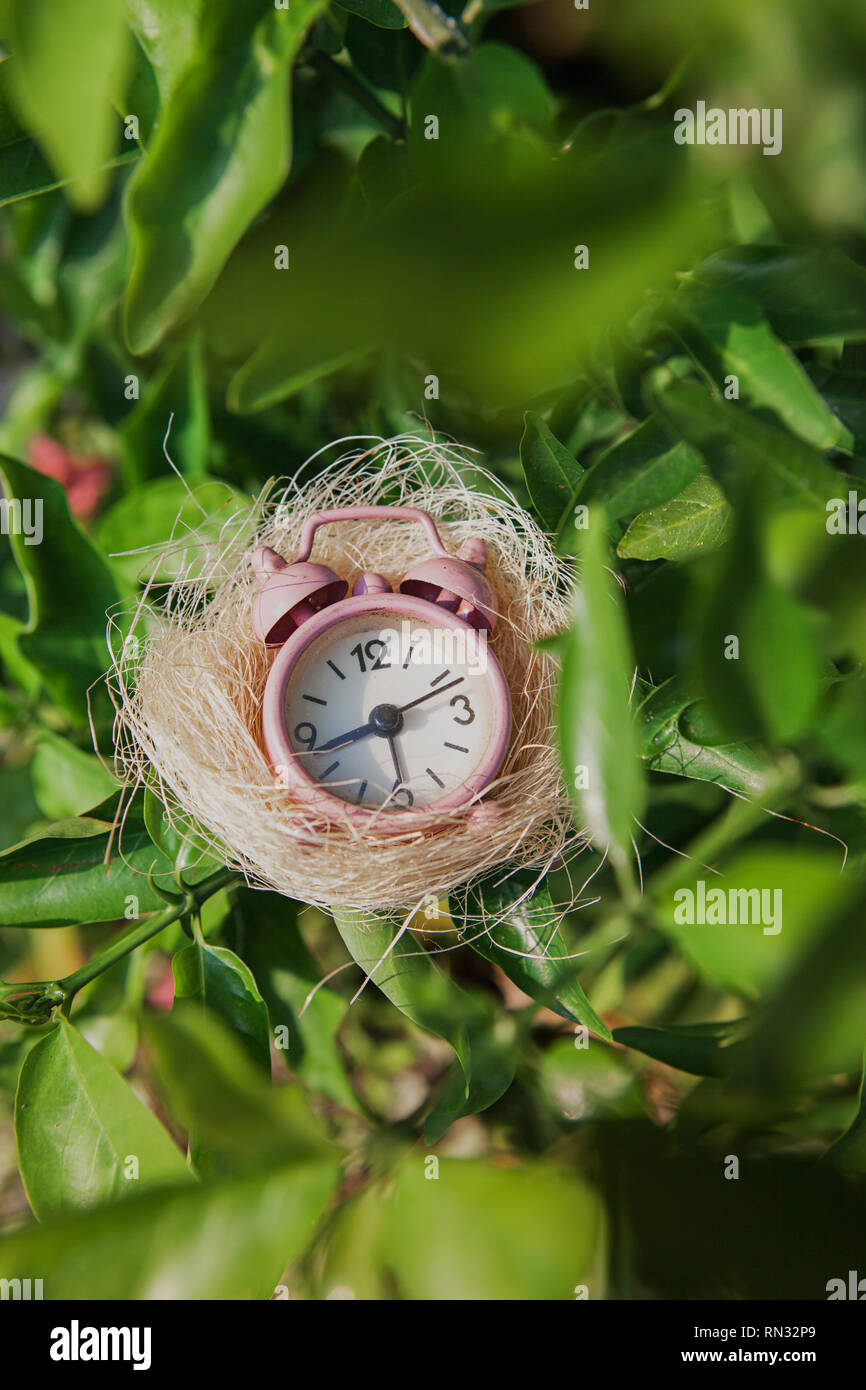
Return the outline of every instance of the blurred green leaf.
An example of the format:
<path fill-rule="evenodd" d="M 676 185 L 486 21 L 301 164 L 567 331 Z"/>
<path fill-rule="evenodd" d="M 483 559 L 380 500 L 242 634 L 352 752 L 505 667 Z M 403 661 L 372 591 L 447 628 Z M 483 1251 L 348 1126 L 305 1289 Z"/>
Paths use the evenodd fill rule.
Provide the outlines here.
<path fill-rule="evenodd" d="M 700 677 L 716 718 L 733 738 L 763 737 L 776 744 L 787 743 L 805 732 L 818 704 L 822 686 L 822 660 L 812 613 L 768 572 L 766 551 L 759 522 L 757 499 L 751 499 L 740 510 L 731 541 L 721 554 L 705 597 L 699 640 Z"/>
<path fill-rule="evenodd" d="M 123 447 L 127 479 L 130 484 L 140 483 L 149 478 L 162 478 L 168 468 L 163 445 L 174 464 L 185 477 L 198 481 L 206 471 L 210 441 L 210 424 L 206 374 L 200 333 L 193 332 L 175 351 L 168 354 L 155 381 L 146 388 L 137 406 L 124 421 L 120 431 Z"/>
<path fill-rule="evenodd" d="M 289 69 L 308 29 L 324 9 L 328 0 L 297 0 L 291 10 L 275 10 L 271 0 L 256 0 L 240 9 L 230 0 L 214 0 L 203 13 L 197 61 L 176 85 L 146 158 L 131 184 L 128 206 L 134 257 L 126 302 L 126 334 L 132 352 L 149 352 L 171 328 L 188 318 L 203 299 L 241 235 L 282 184 L 291 161 L 290 112 L 287 89 Z"/>
<path fill-rule="evenodd" d="M 801 926 L 801 948 L 778 989 L 761 1012 L 744 1059 L 744 1071 L 765 1093 L 786 1094 L 827 1074 L 860 1073 L 863 1053 L 863 1020 L 866 1014 L 866 939 L 862 930 L 864 897 L 862 877 L 839 873 L 837 863 L 835 881 L 830 878 L 831 865 L 823 873 L 808 875 L 801 850 L 796 857 L 779 858 L 775 875 L 784 886 L 785 911 L 794 913 Z"/>
<path fill-rule="evenodd" d="M 544 527 L 552 532 L 556 530 L 583 474 L 582 466 L 557 440 L 544 420 L 536 412 L 530 411 L 524 415 L 524 430 L 520 445 L 520 457 L 528 492 Z"/>
<path fill-rule="evenodd" d="M 324 973 L 305 945 L 298 923 L 298 905 L 283 896 L 241 889 L 236 893 L 234 915 L 242 923 L 242 949 L 267 1004 L 272 1028 L 286 1029 L 288 1066 L 312 1089 L 348 1109 L 355 1110 L 359 1107 L 342 1059 L 336 1036 L 347 1010 L 347 1001 L 326 984 L 319 987 Z"/>
<path fill-rule="evenodd" d="M 759 301 L 771 325 L 783 342 L 795 344 L 832 342 L 842 337 L 858 341 L 866 338 L 866 272 L 840 250 L 798 246 L 753 245 L 736 247 L 712 255 L 695 269 L 692 276 L 699 284 L 734 293 L 742 289 Z"/>
<path fill-rule="evenodd" d="M 854 1120 L 846 1131 L 830 1147 L 824 1156 L 825 1160 L 832 1163 L 844 1173 L 866 1173 L 866 1066 L 864 1066 L 859 1094 L 859 1105 Z"/>
<path fill-rule="evenodd" d="M 96 532 L 99 545 L 125 583 L 132 587 L 142 580 L 170 581 L 182 574 L 196 574 L 207 567 L 213 554 L 239 532 L 249 508 L 249 499 L 225 482 L 205 477 L 192 479 L 189 485 L 179 478 L 170 475 L 130 489 L 103 516 Z M 171 541 L 174 547 L 169 554 L 163 554 Z"/>
<path fill-rule="evenodd" d="M 719 1077 L 727 1075 L 731 1068 L 726 1052 L 737 1031 L 736 1025 L 731 1023 L 708 1023 L 661 1027 L 626 1026 L 614 1029 L 613 1040 L 678 1070 L 696 1075 Z"/>
<path fill-rule="evenodd" d="M 52 820 L 76 817 L 106 799 L 116 788 L 115 780 L 94 755 L 83 751 L 67 740 L 45 730 L 41 735 L 31 763 L 31 772 L 36 798 L 43 815 Z"/>
<path fill-rule="evenodd" d="M 502 145 L 509 129 L 524 124 L 541 132 L 549 129 L 555 110 L 553 97 L 540 70 L 523 54 L 501 43 L 484 42 L 462 58 L 443 61 L 437 53 L 428 54 L 413 84 L 411 94 L 412 117 L 409 144 L 420 167 L 429 172 L 477 160 L 483 147 Z M 430 113 L 439 115 L 439 135 L 435 141 L 425 136 L 425 118 Z"/>
<path fill-rule="evenodd" d="M 75 369 L 86 346 L 99 327 L 104 326 L 114 312 L 125 282 L 127 255 L 126 233 L 122 210 L 124 179 L 117 180 L 103 206 L 92 215 L 75 217 L 65 235 L 56 274 L 56 285 L 68 319 L 63 347 L 57 365 L 69 375 Z"/>
<path fill-rule="evenodd" d="M 708 1299 L 826 1300 L 828 1279 L 856 1267 L 866 1232 L 866 1207 L 861 1193 L 829 1165 L 808 1163 L 800 1153 L 770 1154 L 746 1147 L 740 1131 L 734 1144 L 729 1130 L 714 1144 L 672 1146 L 668 1126 L 630 1120 L 607 1124 L 600 1135 L 599 1169 L 611 1201 L 616 1200 L 640 1287 L 652 1287 L 660 1298 L 681 1301 Z M 739 1180 L 724 1180 L 725 1154 L 740 1157 Z M 769 1242 L 765 1234 L 772 1229 L 776 1236 Z"/>
<path fill-rule="evenodd" d="M 121 1010 L 112 1014 L 76 1013 L 76 1025 L 83 1038 L 119 1073 L 124 1074 L 133 1066 L 138 1049 L 139 1037 L 138 1020 L 132 1010 Z"/>
<path fill-rule="evenodd" d="M 653 420 L 648 420 L 604 452 L 583 476 L 574 499 L 575 503 L 601 503 L 610 522 L 625 519 L 651 508 L 656 508 L 681 494 L 691 484 L 701 466 L 701 457 L 686 444 L 676 442 Z"/>
<path fill-rule="evenodd" d="M 717 866 L 697 868 L 674 892 L 667 892 L 656 902 L 656 920 L 661 930 L 677 942 L 682 953 L 699 967 L 746 998 L 761 997 L 780 981 L 826 929 L 826 923 L 853 891 L 851 881 L 840 873 L 841 854 L 799 846 L 794 854 L 784 846 L 758 845 L 737 850 Z M 733 916 L 749 915 L 749 922 L 731 921 Z"/>
<path fill-rule="evenodd" d="M 160 1087 L 170 1110 L 195 1138 L 207 1161 L 206 1177 L 225 1169 L 233 1173 L 260 1170 L 290 1161 L 298 1163 L 321 1162 L 334 1167 L 338 1156 L 314 1123 L 301 1090 L 295 1085 L 274 1089 L 251 1058 L 248 1050 L 218 1017 L 188 1000 L 180 1000 L 167 1015 L 148 1018 L 144 1029 L 152 1051 Z"/>
<path fill-rule="evenodd" d="M 120 597 L 108 564 L 71 518 L 63 490 L 58 483 L 11 459 L 0 456 L 0 471 L 7 500 L 20 505 L 30 536 L 11 526 L 10 545 L 26 584 L 29 606 L 29 624 L 18 634 L 17 645 L 22 655 L 39 673 L 52 698 L 79 724 L 87 721 L 87 688 L 100 681 L 109 661 L 106 640 L 106 611 Z M 97 711 L 109 702 L 95 693 Z"/>
<path fill-rule="evenodd" d="M 31 1050 L 23 1065 L 16 1100 L 16 1132 L 21 1173 L 33 1212 L 41 1220 L 138 1194 L 144 1190 L 192 1181 L 188 1168 L 172 1140 L 123 1079 L 65 1018 L 60 1017 L 57 1027 Z"/>
<path fill-rule="evenodd" d="M 349 1290 L 356 1299 L 447 1300 L 573 1300 L 579 1284 L 588 1284 L 590 1297 L 604 1297 L 604 1283 L 596 1272 L 606 1226 L 600 1201 L 585 1182 L 548 1162 L 530 1161 L 509 1168 L 478 1160 L 431 1156 L 415 1152 L 407 1155 L 383 1183 L 373 1184 L 341 1206 L 329 1234 L 326 1262 L 319 1285 L 319 1297 L 328 1297 L 336 1289 Z M 474 1232 L 472 1241 L 466 1241 L 467 1228 Z"/>
<path fill-rule="evenodd" d="M 737 403 L 714 399 L 696 383 L 680 382 L 669 386 L 656 396 L 654 403 L 665 425 L 703 454 L 716 480 L 730 499 L 732 491 L 740 493 L 754 477 L 763 476 L 769 497 L 783 504 L 811 504 L 823 511 L 827 500 L 839 486 L 839 476 L 818 451 L 794 437 L 782 428 L 762 420 Z"/>
<path fill-rule="evenodd" d="M 700 471 L 677 496 L 636 516 L 617 546 L 617 554 L 623 558 L 683 560 L 719 547 L 729 538 L 731 509 L 720 487 L 706 471 Z"/>
<path fill-rule="evenodd" d="M 0 207 L 57 188 L 63 181 L 49 166 L 34 141 L 29 138 L 14 116 L 9 104 L 9 74 L 11 70 L 8 58 L 0 66 Z"/>
<path fill-rule="evenodd" d="M 69 196 L 83 208 L 94 208 L 103 197 L 107 182 L 104 167 L 115 144 L 118 119 L 112 109 L 111 98 L 122 85 L 128 57 L 128 34 L 125 27 L 122 0 L 66 0 L 62 13 L 26 0 L 9 0 L 4 13 L 6 35 L 13 53 L 10 63 L 9 89 L 21 122 L 39 143 L 61 180 L 70 180 Z"/>
<path fill-rule="evenodd" d="M 454 983 L 435 963 L 409 930 L 399 931 L 395 918 L 343 908 L 334 908 L 334 920 L 345 946 L 362 971 L 406 1017 L 423 1029 L 445 1039 L 453 1047 L 462 1070 L 461 1085 L 446 1090 L 425 1121 L 425 1138 L 432 1143 L 461 1115 L 478 1113 L 494 1103 L 510 1085 L 515 1065 L 512 1033 L 495 1040 L 502 1044 L 491 1054 L 492 1022 L 489 1009 Z M 483 1055 L 483 1065 L 476 1065 L 476 1055 Z"/>
<path fill-rule="evenodd" d="M 580 582 L 575 594 L 572 625 L 565 639 L 557 715 L 562 767 L 580 822 L 596 846 L 607 850 L 614 864 L 620 868 L 631 859 L 635 820 L 642 815 L 644 791 L 637 736 L 628 699 L 634 670 L 619 588 L 609 569 L 604 513 L 599 507 L 590 508 L 587 528 L 580 533 Z"/>
<path fill-rule="evenodd" d="M 646 1113 L 636 1071 L 632 1069 L 623 1049 L 603 1046 L 593 1042 L 588 1046 L 580 1046 L 577 1038 L 560 1037 L 544 1050 L 538 1061 L 538 1078 L 545 1098 L 559 1116 L 570 1122 L 612 1118 L 617 1115 L 641 1116 Z"/>
<path fill-rule="evenodd" d="M 197 940 L 175 953 L 172 960 L 176 997 L 198 1001 L 218 1016 L 242 1041 L 253 1061 L 271 1076 L 270 1033 L 267 1009 L 249 967 L 230 950 Z"/>
<path fill-rule="evenodd" d="M 473 888 L 470 901 L 483 920 L 491 924 L 480 930 L 475 922 L 463 929 L 464 938 L 475 951 L 496 965 L 526 994 L 568 1019 L 584 1024 L 604 1039 L 611 1037 L 608 1028 L 592 1007 L 577 978 L 577 965 L 561 935 L 561 915 L 556 912 L 549 889 L 543 882 L 533 888 L 533 874 L 512 872 L 501 878 L 485 880 Z"/>
<path fill-rule="evenodd" d="M 509 1169 L 480 1161 L 440 1158 L 438 1181 L 428 1181 L 423 1154 L 411 1154 L 401 1165 L 393 1195 L 385 1200 L 379 1248 L 383 1265 L 391 1271 L 402 1299 L 461 1300 L 484 1299 L 573 1300 L 575 1287 L 589 1278 L 604 1222 L 598 1198 L 583 1181 L 548 1163 L 529 1163 Z M 591 1295 L 602 1296 L 594 1279 Z"/>
<path fill-rule="evenodd" d="M 50 1270 L 53 1297 L 63 1300 L 224 1300 L 269 1298 L 287 1262 L 302 1253 L 334 1187 L 334 1169 L 318 1162 L 296 1164 L 203 1189 L 197 1185 L 187 1191 L 155 1193 L 127 1205 L 121 1221 L 114 1206 L 42 1228 L 23 1230 L 4 1240 L 0 1254 L 0 1275 L 7 1278 L 28 1277 L 33 1268 Z"/>
<path fill-rule="evenodd" d="M 124 0 L 128 22 L 148 59 L 155 75 L 162 103 L 167 103 L 184 70 L 194 58 L 199 38 L 199 31 L 206 0 Z"/>

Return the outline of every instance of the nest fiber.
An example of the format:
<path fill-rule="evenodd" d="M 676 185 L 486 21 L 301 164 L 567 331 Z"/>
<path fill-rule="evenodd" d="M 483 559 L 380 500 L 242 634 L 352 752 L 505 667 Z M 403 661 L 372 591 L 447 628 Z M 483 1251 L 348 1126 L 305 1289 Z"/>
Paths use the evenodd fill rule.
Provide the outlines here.
<path fill-rule="evenodd" d="M 551 724 L 555 663 L 533 645 L 567 626 L 569 574 L 540 530 L 496 479 L 479 470 L 465 451 L 437 442 L 403 436 L 392 440 L 353 440 L 353 449 L 330 463 L 324 450 L 293 480 L 271 484 L 247 512 L 236 512 L 217 527 L 209 516 L 198 531 L 177 535 L 147 558 L 143 571 L 147 584 L 109 678 L 116 706 L 116 771 L 130 788 L 145 782 L 157 792 L 174 820 L 180 810 L 195 821 L 214 852 L 251 883 L 321 907 L 404 910 L 450 893 L 501 864 L 546 870 L 575 840 L 568 797 L 560 771 Z M 260 714 L 266 679 L 275 655 L 254 634 L 251 611 L 258 585 L 249 565 L 252 549 L 267 544 L 290 561 L 296 553 L 304 520 L 318 510 L 382 503 L 411 505 L 431 513 L 450 551 L 471 537 L 482 537 L 489 549 L 487 576 L 494 590 L 498 619 L 490 644 L 508 681 L 514 707 L 510 745 L 500 774 L 483 799 L 499 809 L 480 823 L 465 807 L 446 813 L 437 832 L 389 832 L 386 810 L 367 818 L 329 817 L 277 782 L 261 747 Z M 394 584 L 429 552 L 422 528 L 406 521 L 342 522 L 319 530 L 312 556 L 350 581 L 364 571 L 381 572 Z M 155 583 L 166 572 L 175 575 L 166 592 Z"/>

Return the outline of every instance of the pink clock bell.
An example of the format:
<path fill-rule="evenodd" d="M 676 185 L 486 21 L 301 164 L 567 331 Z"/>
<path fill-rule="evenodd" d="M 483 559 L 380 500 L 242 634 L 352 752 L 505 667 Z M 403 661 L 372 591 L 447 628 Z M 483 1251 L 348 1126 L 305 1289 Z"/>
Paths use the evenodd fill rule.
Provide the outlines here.
<path fill-rule="evenodd" d="M 510 738 L 511 708 L 507 683 L 486 641 L 495 621 L 492 592 L 483 574 L 488 551 L 481 540 L 469 540 L 453 556 L 445 549 L 432 518 L 420 509 L 401 506 L 359 506 L 317 513 L 304 523 L 298 556 L 289 564 L 269 548 L 259 548 L 251 558 L 261 586 L 254 602 L 255 631 L 268 646 L 280 646 L 264 691 L 261 722 L 263 747 L 279 781 L 328 814 L 366 817 L 386 813 L 388 829 L 427 828 L 442 813 L 478 800 L 499 772 Z M 318 527 L 343 520 L 400 520 L 422 524 L 430 540 L 431 556 L 406 573 L 396 594 L 382 574 L 361 574 L 347 597 L 348 583 L 327 567 L 309 560 Z"/>

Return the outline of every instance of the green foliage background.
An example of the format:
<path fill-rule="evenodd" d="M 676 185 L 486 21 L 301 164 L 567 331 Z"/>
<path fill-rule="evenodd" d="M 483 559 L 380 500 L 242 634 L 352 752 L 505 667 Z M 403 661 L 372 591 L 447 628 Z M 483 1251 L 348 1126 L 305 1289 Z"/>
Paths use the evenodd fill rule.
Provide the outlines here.
<path fill-rule="evenodd" d="M 44 541 L 0 536 L 0 974 L 0 1277 L 44 1277 L 46 1298 L 267 1298 L 280 1283 L 295 1297 L 436 1298 L 825 1297 L 826 1284 L 863 1260 L 866 1117 L 860 1093 L 866 1023 L 866 710 L 863 536 L 829 531 L 827 503 L 862 491 L 866 473 L 866 14 L 845 0 L 706 0 L 703 4 L 473 0 L 450 24 L 421 0 L 64 0 L 5 0 L 0 9 L 0 299 L 4 308 L 0 471 L 7 500 L 43 501 Z M 418 923 L 359 996 L 354 959 L 387 950 L 396 926 L 252 892 L 204 854 L 192 861 L 149 793 L 132 802 L 117 845 L 117 791 L 91 747 L 110 748 L 104 615 L 137 594 L 141 548 L 163 539 L 186 495 L 162 451 L 171 416 L 170 455 L 214 513 L 340 436 L 436 429 L 470 445 L 581 565 L 572 628 L 557 641 L 561 760 L 589 846 L 574 864 L 581 902 L 553 931 L 562 882 L 490 881 L 472 890 L 503 918 L 491 937 L 466 943 L 447 914 Z M 696 104 L 781 108 L 784 151 L 674 144 L 673 111 Z M 698 882 L 783 893 L 784 927 L 677 925 L 673 894 Z M 73 460 L 109 460 L 110 491 L 75 522 L 63 486 L 23 463 L 46 435 Z"/>

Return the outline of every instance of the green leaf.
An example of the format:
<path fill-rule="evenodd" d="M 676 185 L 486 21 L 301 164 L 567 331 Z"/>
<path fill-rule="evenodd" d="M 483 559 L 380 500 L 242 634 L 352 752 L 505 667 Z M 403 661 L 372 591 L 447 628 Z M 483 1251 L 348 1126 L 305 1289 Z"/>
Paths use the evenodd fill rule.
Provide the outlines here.
<path fill-rule="evenodd" d="M 474 950 L 500 968 L 524 993 L 568 1019 L 582 1023 L 603 1038 L 610 1038 L 610 1032 L 589 1002 L 576 976 L 577 967 L 560 933 L 560 914 L 556 913 L 547 884 L 541 884 L 533 889 L 533 874 L 512 872 L 497 880 L 489 879 L 473 887 L 474 910 L 487 920 L 494 919 L 484 931 L 475 923 L 463 929 L 464 937 Z"/>
<path fill-rule="evenodd" d="M 846 1173 L 866 1173 L 866 1063 L 864 1065 L 859 1094 L 859 1105 L 854 1119 L 849 1127 L 828 1149 L 824 1158 Z"/>
<path fill-rule="evenodd" d="M 72 519 L 60 484 L 9 458 L 0 455 L 0 472 L 7 500 L 22 504 L 22 516 L 30 531 L 29 537 L 12 527 L 10 542 L 14 558 L 25 580 L 29 605 L 28 624 L 18 633 L 17 646 L 24 658 L 37 670 L 53 699 L 76 721 L 83 724 L 87 719 L 87 689 L 100 680 L 108 665 L 106 638 L 106 611 L 120 598 L 110 567 Z M 38 520 L 40 544 L 33 544 Z"/>
<path fill-rule="evenodd" d="M 640 700 L 635 713 L 640 727 L 641 755 L 650 771 L 671 774 L 718 784 L 732 791 L 759 798 L 767 785 L 771 771 L 770 765 L 744 743 L 730 743 L 723 736 L 702 739 L 696 726 L 695 714 L 701 707 L 687 687 L 677 678 L 672 678 L 656 689 L 639 682 Z"/>
<path fill-rule="evenodd" d="M 498 42 L 483 42 L 458 61 L 444 61 L 435 53 L 428 54 L 413 84 L 411 94 L 410 148 L 424 169 L 445 170 L 477 160 L 481 149 L 502 144 L 509 129 L 519 124 L 543 132 L 550 128 L 556 104 L 540 70 L 519 51 Z M 439 139 L 432 142 L 424 137 L 424 120 L 427 113 L 440 113 Z"/>
<path fill-rule="evenodd" d="M 575 503 L 601 503 L 610 522 L 621 520 L 669 501 L 690 484 L 701 467 L 701 456 L 687 445 L 673 440 L 654 420 L 648 420 L 605 451 L 582 477 L 574 499 Z"/>
<path fill-rule="evenodd" d="M 226 1169 L 234 1173 L 258 1170 L 286 1162 L 335 1161 L 336 1155 L 312 1119 L 301 1089 L 295 1085 L 274 1089 L 236 1036 L 212 1013 L 207 1013 L 190 1000 L 180 1000 L 167 1015 L 149 1017 L 144 1024 L 161 1090 L 172 1113 L 195 1139 L 200 1152 L 206 1153 L 207 1175 Z"/>
<path fill-rule="evenodd" d="M 824 850 L 798 848 L 794 855 L 788 847 L 767 845 L 737 850 L 714 868 L 698 868 L 674 890 L 657 895 L 654 916 L 659 927 L 700 970 L 748 999 L 759 998 L 780 982 L 811 945 L 853 889 L 850 881 L 840 874 L 840 856 Z M 752 898 L 729 896 L 752 892 Z M 734 916 L 750 918 L 745 922 L 732 920 Z"/>
<path fill-rule="evenodd" d="M 407 1155 L 384 1182 L 372 1184 L 341 1205 L 330 1228 L 325 1264 L 314 1291 L 320 1299 L 332 1296 L 335 1289 L 349 1290 L 355 1299 L 449 1300 L 566 1300 L 574 1297 L 579 1282 L 588 1283 L 591 1297 L 604 1297 L 604 1285 L 596 1273 L 606 1230 L 602 1205 L 592 1189 L 572 1173 L 549 1162 L 523 1161 L 518 1167 L 439 1155 L 437 1171 L 431 1175 L 428 1158 L 416 1151 Z"/>
<path fill-rule="evenodd" d="M 741 509 L 731 542 L 722 553 L 705 597 L 699 635 L 698 659 L 702 684 L 720 726 L 733 738 L 761 737 L 777 745 L 789 742 L 808 730 L 823 686 L 823 664 L 812 613 L 769 572 L 763 534 L 756 516 L 757 500 L 753 498 Z"/>
<path fill-rule="evenodd" d="M 81 368 L 84 349 L 97 330 L 109 321 L 125 284 L 127 265 L 127 243 L 122 209 L 125 178 L 116 180 L 105 203 L 94 215 L 75 217 L 64 238 L 60 263 L 56 270 L 56 286 L 65 309 L 68 325 L 60 364 L 69 375 Z"/>
<path fill-rule="evenodd" d="M 209 852 L 207 844 L 190 817 L 176 808 L 172 808 L 171 817 L 160 797 L 148 787 L 144 791 L 143 810 L 144 824 L 156 850 L 177 868 L 187 870 L 190 865 L 201 872 L 211 872 L 222 863 Z"/>
<path fill-rule="evenodd" d="M 232 378 L 227 393 L 227 403 L 230 409 L 241 414 L 265 409 L 368 355 L 373 343 L 365 342 L 333 355 L 313 354 L 315 361 L 309 361 L 310 346 L 303 341 L 292 340 L 281 330 L 268 336 Z"/>
<path fill-rule="evenodd" d="M 784 884 L 785 928 L 778 940 L 790 948 L 791 942 L 786 939 L 789 914 L 794 915 L 799 951 L 784 953 L 792 965 L 759 1015 L 744 1058 L 743 1072 L 766 1094 L 787 1094 L 836 1073 L 861 1074 L 863 1051 L 863 1020 L 866 1015 L 866 937 L 863 932 L 864 888 L 862 875 L 840 874 L 838 862 L 829 858 L 825 870 L 809 875 L 809 862 L 803 863 L 803 851 L 799 848 L 796 857 L 779 853 L 775 880 Z"/>
<path fill-rule="evenodd" d="M 555 437 L 546 423 L 537 413 L 528 410 L 524 417 L 524 430 L 520 445 L 520 458 L 527 487 L 534 506 L 544 526 L 551 531 L 556 531 L 567 507 L 583 475 L 583 468 Z"/>
<path fill-rule="evenodd" d="M 340 7 L 349 12 L 360 16 L 372 24 L 382 28 L 391 29 L 400 29 L 406 26 L 407 20 L 392 0 L 338 0 Z"/>
<path fill-rule="evenodd" d="M 614 1029 L 613 1040 L 681 1071 L 702 1076 L 723 1077 L 731 1071 L 731 1061 L 727 1052 L 736 1035 L 737 1025 L 727 1022 L 672 1026 L 663 1028 L 627 1026 Z"/>
<path fill-rule="evenodd" d="M 251 967 L 268 1008 L 272 1029 L 283 1028 L 287 1039 L 287 1064 L 311 1090 L 353 1111 L 359 1108 L 337 1042 L 337 1033 L 347 1011 L 347 1001 L 327 985 L 319 985 L 324 974 L 305 945 L 298 923 L 298 904 L 280 895 L 242 889 L 236 891 L 233 919 L 241 924 L 243 953 Z"/>
<path fill-rule="evenodd" d="M 125 1206 L 122 1221 L 115 1206 L 43 1228 L 25 1229 L 5 1239 L 0 1250 L 0 1278 L 31 1277 L 34 1269 L 50 1270 L 51 1297 L 60 1300 L 224 1300 L 269 1298 L 287 1262 L 297 1258 L 307 1244 L 334 1188 L 335 1167 L 318 1162 L 292 1165 L 207 1188 L 195 1186 L 188 1191 L 151 1194 Z"/>
<path fill-rule="evenodd" d="M 391 1273 L 401 1298 L 413 1300 L 572 1300 L 576 1283 L 586 1282 L 601 1238 L 603 1219 L 600 1200 L 584 1182 L 550 1163 L 528 1163 L 507 1169 L 477 1160 L 440 1158 L 438 1181 L 428 1181 L 422 1154 L 410 1154 L 401 1165 L 392 1197 L 385 1201 L 379 1244 L 381 1262 Z"/>
<path fill-rule="evenodd" d="M 731 509 L 724 494 L 710 474 L 702 470 L 675 498 L 635 516 L 617 547 L 620 558 L 684 560 L 719 547 L 727 540 L 730 532 Z"/>
<path fill-rule="evenodd" d="M 164 443 L 170 459 L 187 478 L 198 480 L 206 471 L 210 442 L 210 424 L 206 374 L 200 332 L 192 332 L 177 350 L 169 354 L 156 379 L 124 422 L 120 432 L 124 451 L 127 481 L 138 484 L 151 477 L 163 477 L 168 466 L 163 448 Z"/>
<path fill-rule="evenodd" d="M 171 328 L 187 319 L 206 295 L 242 233 L 282 185 L 289 168 L 291 153 L 288 72 L 309 28 L 326 7 L 327 0 L 297 0 L 290 10 L 276 10 L 271 0 L 256 0 L 240 8 L 231 0 L 216 0 L 204 10 L 196 64 L 187 70 L 174 89 L 150 149 L 130 186 L 128 208 L 133 248 L 133 262 L 126 304 L 126 336 L 132 352 L 148 353 Z"/>
<path fill-rule="evenodd" d="M 21 1174 L 33 1212 L 40 1220 L 140 1194 L 143 1190 L 192 1181 L 183 1158 L 164 1129 L 117 1072 L 63 1016 L 56 1027 L 30 1051 L 22 1068 L 16 1099 L 15 1122 Z"/>
<path fill-rule="evenodd" d="M 866 272 L 841 251 L 814 247 L 755 245 L 737 247 L 717 253 L 700 264 L 692 275 L 701 284 L 735 292 L 742 288 L 759 302 L 771 325 L 783 342 L 797 344 L 833 342 L 842 337 L 858 341 L 866 339 Z"/>
<path fill-rule="evenodd" d="M 174 954 L 172 961 L 176 997 L 196 1000 L 212 1011 L 237 1033 L 252 1059 L 270 1076 L 270 1033 L 267 1009 L 249 967 L 230 950 L 197 940 Z"/>
<path fill-rule="evenodd" d="M 818 451 L 792 436 L 788 431 L 752 415 L 741 404 L 714 399 L 696 383 L 680 382 L 669 386 L 655 397 L 655 406 L 665 425 L 703 454 L 716 480 L 730 498 L 733 492 L 739 494 L 757 477 L 761 477 L 770 498 L 783 504 L 814 505 L 823 513 L 827 500 L 838 486 L 839 476 Z"/>
<path fill-rule="evenodd" d="M 107 181 L 105 166 L 117 138 L 118 118 L 112 108 L 111 97 L 121 88 L 129 54 L 122 0 L 67 0 L 60 15 L 49 7 L 31 4 L 26 0 L 11 0 L 6 15 L 6 34 L 14 56 L 10 61 L 9 91 L 22 124 L 38 142 L 60 179 L 70 181 L 69 196 L 83 208 L 95 208 L 103 197 Z"/>
<path fill-rule="evenodd" d="M 9 104 L 9 75 L 14 66 L 7 60 L 0 64 L 0 207 L 56 188 L 63 182 L 48 165 L 35 142 L 29 138 L 16 119 Z"/>
<path fill-rule="evenodd" d="M 239 532 L 249 509 L 249 499 L 226 483 L 210 478 L 195 478 L 189 486 L 174 476 L 159 479 L 131 489 L 104 514 L 96 533 L 100 546 L 125 584 L 132 587 L 152 577 L 159 582 L 169 582 L 182 573 L 193 576 L 206 569 L 216 553 Z M 166 556 L 162 553 L 173 537 L 175 547 Z M 194 529 L 195 541 L 185 545 L 184 540 Z"/>
<path fill-rule="evenodd" d="M 195 60 L 202 14 L 205 8 L 205 0 L 124 0 L 129 24 L 148 59 L 155 75 L 162 104 L 166 104 L 185 69 Z"/>
<path fill-rule="evenodd" d="M 572 625 L 565 639 L 557 713 L 561 762 L 582 827 L 597 846 L 607 850 L 615 866 L 621 867 L 631 860 L 635 820 L 642 816 L 644 791 L 637 736 L 628 700 L 634 668 L 619 588 L 609 570 L 604 513 L 594 506 L 589 513 L 587 529 L 581 532 L 580 583 L 575 595 Z"/>
<path fill-rule="evenodd" d="M 513 1029 L 495 1031 L 489 1008 L 457 986 L 434 962 L 408 929 L 399 934 L 395 919 L 346 908 L 334 908 L 334 922 L 351 956 L 367 976 L 406 1017 L 423 1029 L 447 1040 L 457 1055 L 462 1073 L 459 1084 L 448 1086 L 426 1120 L 424 1132 L 428 1142 L 435 1142 L 453 1121 L 465 1114 L 479 1113 L 498 1100 L 511 1083 L 516 1062 Z"/>
<path fill-rule="evenodd" d="M 31 774 L 36 798 L 43 815 L 54 820 L 75 817 L 97 805 L 111 795 L 116 788 L 115 780 L 95 755 L 83 751 L 59 735 L 44 731 L 41 735 L 31 763 Z"/>
<path fill-rule="evenodd" d="M 697 362 L 709 372 L 720 391 L 728 375 L 736 375 L 740 394 L 755 408 L 768 408 L 799 438 L 819 449 L 850 446 L 850 435 L 836 418 L 793 353 L 776 337 L 757 300 L 740 287 L 727 285 L 711 292 L 689 283 L 672 301 L 671 320 Z"/>
<path fill-rule="evenodd" d="M 171 862 L 155 848 L 144 824 L 140 803 L 136 800 L 126 809 L 115 833 L 100 815 L 73 820 L 62 820 L 0 854 L 0 921 L 5 925 L 49 928 L 83 923 L 130 919 L 165 907 L 165 903 L 147 881 L 151 869 L 159 885 L 176 892 Z M 202 876 L 206 870 L 188 874 L 192 880 Z"/>

